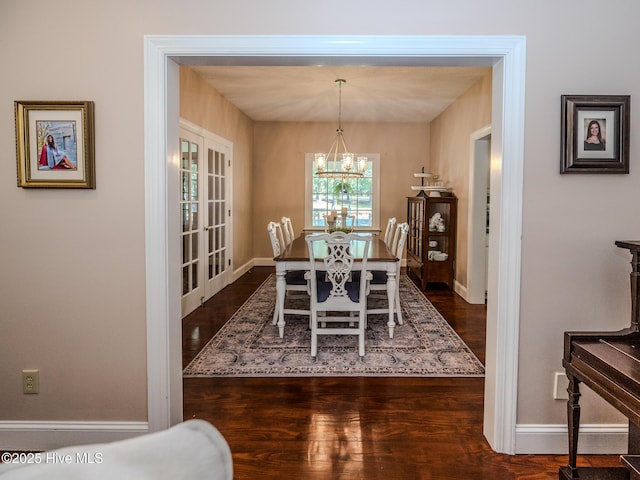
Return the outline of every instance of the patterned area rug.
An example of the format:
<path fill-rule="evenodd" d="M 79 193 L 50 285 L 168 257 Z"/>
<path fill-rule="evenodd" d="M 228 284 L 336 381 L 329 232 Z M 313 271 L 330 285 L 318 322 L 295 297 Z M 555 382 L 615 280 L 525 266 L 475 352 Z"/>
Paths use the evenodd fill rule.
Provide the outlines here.
<path fill-rule="evenodd" d="M 369 315 L 365 357 L 358 357 L 356 336 L 328 335 L 319 337 L 318 354 L 315 359 L 310 356 L 310 334 L 307 316 L 287 315 L 284 338 L 279 337 L 278 328 L 271 323 L 275 302 L 275 276 L 271 275 L 241 307 L 183 371 L 185 377 L 320 376 L 484 376 L 484 368 L 477 358 L 423 294 L 406 275 L 402 275 L 400 283 L 400 299 L 405 323 L 395 327 L 393 340 L 388 337 L 387 315 Z M 287 306 L 295 307 L 294 303 L 305 300 L 287 300 Z M 370 302 L 383 302 L 380 306 L 386 305 L 386 300 L 370 300 Z"/>

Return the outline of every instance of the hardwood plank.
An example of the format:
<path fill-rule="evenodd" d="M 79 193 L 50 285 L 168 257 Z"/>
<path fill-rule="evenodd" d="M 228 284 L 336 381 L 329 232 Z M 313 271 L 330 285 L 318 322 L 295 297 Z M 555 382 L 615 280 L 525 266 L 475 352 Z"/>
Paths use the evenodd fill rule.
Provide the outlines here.
<path fill-rule="evenodd" d="M 484 378 L 427 378 L 332 377 L 324 378 L 184 378 L 184 418 L 202 418 L 214 424 L 229 442 L 233 455 L 236 480 L 253 479 L 419 479 L 432 480 L 518 479 L 529 480 L 557 479 L 559 467 L 567 464 L 567 455 L 503 455 L 492 452 L 482 433 Z M 271 267 L 256 267 L 183 320 L 183 362 L 185 366 L 234 312 L 273 271 Z M 427 296 L 482 362 L 484 361 L 486 308 L 482 305 L 470 305 L 450 290 L 427 290 Z M 617 456 L 579 456 L 580 466 L 621 466 Z"/>

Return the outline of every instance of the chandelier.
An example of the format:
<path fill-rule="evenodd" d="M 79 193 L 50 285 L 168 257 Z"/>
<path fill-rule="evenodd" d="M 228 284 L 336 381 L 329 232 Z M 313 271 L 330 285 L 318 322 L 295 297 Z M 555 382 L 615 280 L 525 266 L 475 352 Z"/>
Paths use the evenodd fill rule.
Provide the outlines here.
<path fill-rule="evenodd" d="M 338 127 L 336 131 L 336 137 L 328 153 L 315 153 L 315 175 L 321 177 L 345 178 L 346 177 L 360 177 L 364 174 L 368 160 L 366 156 L 359 156 L 354 161 L 354 153 L 349 153 L 344 140 L 344 134 L 341 122 L 341 112 L 342 108 L 341 95 L 342 86 L 347 81 L 343 79 L 338 79 L 334 81 L 339 86 L 339 108 Z"/>

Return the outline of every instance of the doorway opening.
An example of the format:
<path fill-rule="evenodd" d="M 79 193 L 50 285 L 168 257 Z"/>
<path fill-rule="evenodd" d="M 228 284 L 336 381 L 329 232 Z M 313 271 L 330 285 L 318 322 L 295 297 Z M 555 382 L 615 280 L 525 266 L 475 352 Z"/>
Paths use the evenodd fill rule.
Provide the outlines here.
<path fill-rule="evenodd" d="M 515 428 L 516 424 L 519 314 L 524 124 L 525 38 L 516 36 L 357 36 L 146 36 L 145 41 L 145 191 L 148 405 L 149 430 L 156 431 L 182 421 L 181 321 L 179 287 L 178 192 L 168 189 L 167 185 L 178 184 L 178 124 L 179 64 L 190 65 L 202 60 L 249 65 L 303 64 L 350 65 L 483 65 L 493 67 L 491 202 L 492 231 L 489 258 L 488 280 L 490 295 L 487 305 L 487 344 L 485 390 L 484 434 L 495 452 L 515 454 Z"/>
<path fill-rule="evenodd" d="M 490 125 L 470 134 L 469 195 L 468 229 L 469 235 L 467 242 L 467 288 L 464 297 L 467 302 L 474 304 L 486 303 L 488 295 L 488 261 L 490 226 L 490 192 L 491 129 Z"/>

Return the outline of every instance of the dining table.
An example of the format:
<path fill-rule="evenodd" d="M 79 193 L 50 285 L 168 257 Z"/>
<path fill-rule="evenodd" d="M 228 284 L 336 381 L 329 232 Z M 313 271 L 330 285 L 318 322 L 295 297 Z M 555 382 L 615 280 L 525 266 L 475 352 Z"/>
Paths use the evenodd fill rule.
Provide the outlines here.
<path fill-rule="evenodd" d="M 316 235 L 323 232 L 304 232 L 296 238 L 282 251 L 280 255 L 274 258 L 276 274 L 276 292 L 279 313 L 277 325 L 281 333 L 283 333 L 285 324 L 284 313 L 286 286 L 286 275 L 288 271 L 310 270 L 310 258 L 306 239 L 307 235 Z M 371 236 L 367 257 L 366 267 L 367 271 L 385 271 L 387 280 L 386 285 L 388 304 L 388 321 L 389 337 L 392 339 L 395 326 L 394 313 L 394 300 L 396 288 L 398 265 L 399 258 L 393 255 L 382 238 L 376 233 L 365 233 Z M 363 259 L 363 248 L 355 248 L 353 252 L 356 264 Z M 314 251 L 315 258 L 321 258 L 322 254 L 318 252 Z"/>

